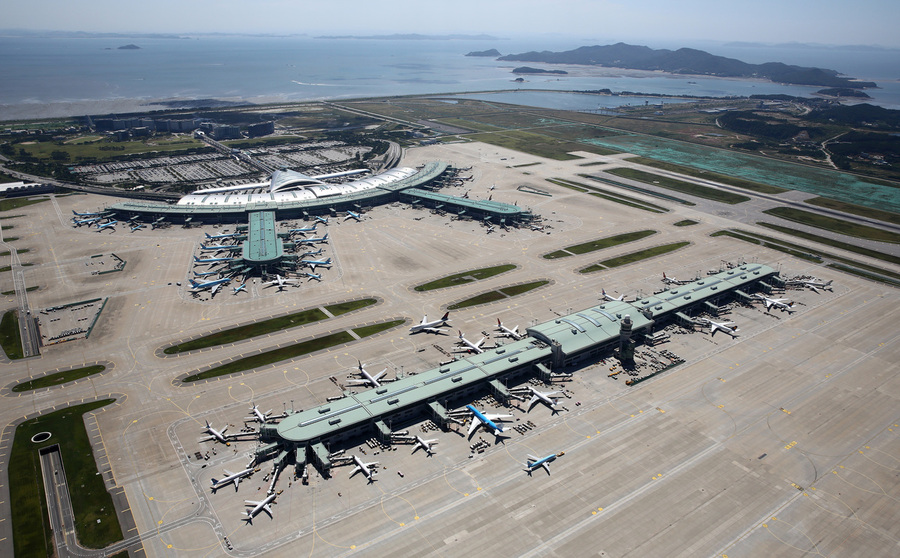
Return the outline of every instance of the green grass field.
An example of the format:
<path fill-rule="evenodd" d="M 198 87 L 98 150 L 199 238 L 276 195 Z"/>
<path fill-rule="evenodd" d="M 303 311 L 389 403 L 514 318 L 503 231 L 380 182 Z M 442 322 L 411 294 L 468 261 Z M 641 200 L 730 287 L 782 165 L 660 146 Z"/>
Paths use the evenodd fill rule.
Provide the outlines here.
<path fill-rule="evenodd" d="M 668 209 L 631 197 L 601 189 L 597 187 L 578 182 L 562 179 L 547 179 L 548 182 L 580 192 L 588 192 L 590 195 L 631 207 L 655 213 L 663 213 L 668 211 Z"/>
<path fill-rule="evenodd" d="M 517 268 L 512 264 L 505 264 L 503 265 L 473 270 L 460 273 L 449 276 L 421 285 L 415 287 L 414 291 L 421 292 L 465 284 L 492 277 Z"/>
<path fill-rule="evenodd" d="M 332 334 L 284 347 L 241 358 L 187 377 L 182 380 L 183 384 L 197 381 L 250 370 L 286 360 L 293 359 L 311 353 L 355 340 L 353 336 L 345 330 Z M 359 337 L 363 338 L 403 324 L 405 320 L 395 320 L 388 322 L 360 327 L 353 330 Z"/>
<path fill-rule="evenodd" d="M 624 178 L 635 180 L 674 191 L 728 204 L 736 204 L 749 201 L 749 197 L 705 186 L 690 183 L 630 168 L 615 168 L 605 172 Z"/>
<path fill-rule="evenodd" d="M 313 308 L 282 316 L 229 329 L 165 348 L 163 352 L 167 354 L 174 354 L 227 344 L 300 326 L 329 318 L 323 311 L 317 308 Z M 337 304 L 325 307 L 332 315 L 337 316 L 358 309 L 375 304 L 377 300 L 370 298 L 366 298 Z"/>
<path fill-rule="evenodd" d="M 0 199 L 0 211 L 7 211 L 43 202 L 49 201 L 49 198 L 30 199 L 28 198 L 10 198 L 8 199 Z"/>
<path fill-rule="evenodd" d="M 822 197 L 817 197 L 809 199 L 803 201 L 805 203 L 856 215 L 870 218 L 898 225 L 900 225 L 900 214 L 889 211 L 884 211 L 872 208 L 844 202 Z"/>
<path fill-rule="evenodd" d="M 840 241 L 794 229 L 763 222 L 757 222 L 758 225 L 786 234 L 800 238 L 867 256 L 884 261 L 896 264 L 900 264 L 900 258 L 881 252 L 853 245 Z"/>
<path fill-rule="evenodd" d="M 762 211 L 763 213 L 817 228 L 853 237 L 896 244 L 900 242 L 900 234 L 873 227 L 855 223 L 841 219 L 817 214 L 789 207 L 777 207 Z"/>
<path fill-rule="evenodd" d="M 50 374 L 36 378 L 32 380 L 19 383 L 12 388 L 12 392 L 21 392 L 34 390 L 63 384 L 96 374 L 103 372 L 106 366 L 100 365 L 92 365 L 94 366 L 83 367 L 71 370 Z"/>
<path fill-rule="evenodd" d="M 576 245 L 569 246 L 561 250 L 542 256 L 546 259 L 555 259 L 565 257 L 572 255 L 580 255 L 638 240 L 651 236 L 657 232 L 653 230 L 642 230 L 603 238 Z"/>
<path fill-rule="evenodd" d="M 629 264 L 646 259 L 671 252 L 689 245 L 691 242 L 683 241 L 649 248 L 602 261 L 598 263 L 579 270 L 579 273 L 590 273 Z"/>
<path fill-rule="evenodd" d="M 779 194 L 789 190 L 782 188 L 768 184 L 761 183 L 711 171 L 702 169 L 697 169 L 690 167 L 653 159 L 646 157 L 634 157 L 628 159 L 629 161 L 659 169 L 713 181 L 737 187 L 756 192 L 768 194 Z"/>
<path fill-rule="evenodd" d="M 481 294 L 457 303 L 448 306 L 448 310 L 455 310 L 502 300 L 514 296 L 525 293 L 548 284 L 548 280 L 540 280 L 532 282 L 507 287 Z"/>
<path fill-rule="evenodd" d="M 0 322 L 0 344 L 9 359 L 13 360 L 23 358 L 24 354 L 19 332 L 18 317 L 16 311 L 11 310 L 4 313 Z"/>
<path fill-rule="evenodd" d="M 143 141 L 128 141 L 120 142 L 107 139 L 80 143 L 74 142 L 61 145 L 55 142 L 40 142 L 29 144 L 16 144 L 17 148 L 23 149 L 30 155 L 43 160 L 50 160 L 54 152 L 67 152 L 70 161 L 74 162 L 80 160 L 105 161 L 132 155 L 153 152 L 164 152 L 170 154 L 174 152 L 205 147 L 206 144 L 191 137 L 179 137 L 167 139 L 154 139 Z"/>
<path fill-rule="evenodd" d="M 55 551 L 48 521 L 39 456 L 39 448 L 59 444 L 73 506 L 77 536 L 81 544 L 88 548 L 101 548 L 123 539 L 113 503 L 98 472 L 82 417 L 86 413 L 112 403 L 111 398 L 101 401 L 70 407 L 25 422 L 17 426 L 10 455 L 9 476 L 11 518 L 15 556 L 55 556 Z M 40 443 L 30 442 L 34 434 L 47 431 L 53 435 L 48 440 Z"/>

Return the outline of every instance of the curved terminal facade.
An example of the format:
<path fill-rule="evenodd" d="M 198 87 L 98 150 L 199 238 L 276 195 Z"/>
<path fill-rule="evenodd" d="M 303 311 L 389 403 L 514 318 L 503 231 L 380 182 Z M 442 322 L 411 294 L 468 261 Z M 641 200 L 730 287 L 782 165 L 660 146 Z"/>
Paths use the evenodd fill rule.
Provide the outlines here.
<path fill-rule="evenodd" d="M 325 444 L 358 435 L 370 435 L 374 431 L 383 442 L 390 443 L 391 431 L 386 422 L 400 423 L 424 412 L 441 425 L 450 422 L 448 404 L 467 401 L 488 389 L 501 402 L 509 399 L 506 382 L 517 377 L 537 375 L 549 380 L 552 369 L 592 362 L 609 355 L 624 342 L 650 334 L 652 329 L 682 320 L 690 320 L 688 313 L 717 311 L 720 302 L 749 299 L 747 291 L 760 290 L 768 291 L 773 283 L 781 283 L 776 269 L 760 264 L 747 264 L 682 285 L 634 302 L 610 301 L 526 329 L 527 337 L 429 370 L 310 409 L 289 415 L 278 424 L 262 425 L 259 434 L 264 445 L 257 451 L 260 458 L 278 455 L 277 459 L 293 459 L 299 469 L 310 462 L 326 475 L 331 466 Z"/>

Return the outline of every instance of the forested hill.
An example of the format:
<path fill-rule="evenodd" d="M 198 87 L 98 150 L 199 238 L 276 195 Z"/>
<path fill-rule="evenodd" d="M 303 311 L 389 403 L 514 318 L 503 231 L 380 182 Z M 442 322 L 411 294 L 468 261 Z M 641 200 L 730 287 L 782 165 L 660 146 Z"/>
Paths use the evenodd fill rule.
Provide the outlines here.
<path fill-rule="evenodd" d="M 832 70 L 788 65 L 780 62 L 772 62 L 761 64 L 751 64 L 735 59 L 714 55 L 704 51 L 690 48 L 682 48 L 674 51 L 666 49 L 652 49 L 648 47 L 618 43 L 613 45 L 581 47 L 573 50 L 560 52 L 536 51 L 508 55 L 498 58 L 505 61 L 592 65 L 630 69 L 663 71 L 671 73 L 705 75 L 720 77 L 749 77 L 762 78 L 781 83 L 859 89 L 877 86 L 872 82 L 862 82 L 839 76 L 839 72 Z"/>

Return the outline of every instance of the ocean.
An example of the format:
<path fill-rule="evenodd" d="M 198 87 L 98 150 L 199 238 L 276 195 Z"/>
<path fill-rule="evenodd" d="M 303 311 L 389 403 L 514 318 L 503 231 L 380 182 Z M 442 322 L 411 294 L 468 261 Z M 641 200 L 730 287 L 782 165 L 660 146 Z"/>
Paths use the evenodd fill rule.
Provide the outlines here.
<path fill-rule="evenodd" d="M 467 52 L 495 48 L 504 54 L 538 50 L 565 50 L 591 43 L 561 39 L 444 40 L 319 39 L 307 36 L 281 37 L 203 36 L 183 39 L 29 38 L 0 37 L 0 120 L 70 116 L 160 109 L 159 101 L 210 99 L 247 103 L 261 103 L 434 93 L 467 93 L 499 90 L 509 92 L 488 98 L 536 106 L 582 110 L 661 102 L 656 98 L 561 95 L 542 93 L 522 94 L 523 90 L 575 91 L 602 89 L 672 95 L 720 96 L 778 93 L 808 96 L 820 88 L 774 84 L 766 81 L 682 76 L 605 68 L 567 67 L 568 76 L 525 76 L 525 83 L 515 83 L 511 69 L 523 64 L 464 56 Z M 900 53 L 896 50 L 832 49 L 791 46 L 774 47 L 702 44 L 698 45 L 650 45 L 655 48 L 691 46 L 749 62 L 779 61 L 791 64 L 826 67 L 860 79 L 876 81 L 881 88 L 868 91 L 874 104 L 900 110 Z M 141 49 L 123 51 L 117 47 L 134 43 Z"/>

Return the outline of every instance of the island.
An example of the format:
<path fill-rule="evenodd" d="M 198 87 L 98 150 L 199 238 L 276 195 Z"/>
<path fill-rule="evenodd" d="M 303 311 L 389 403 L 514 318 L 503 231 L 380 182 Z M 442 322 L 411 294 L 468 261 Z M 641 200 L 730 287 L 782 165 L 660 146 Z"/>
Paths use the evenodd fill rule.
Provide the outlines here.
<path fill-rule="evenodd" d="M 761 64 L 751 64 L 735 59 L 714 55 L 704 51 L 690 48 L 682 48 L 674 51 L 666 49 L 652 49 L 646 46 L 631 45 L 619 42 L 613 45 L 580 47 L 576 49 L 562 52 L 536 51 L 502 56 L 498 60 L 509 61 L 586 65 L 665 72 L 677 74 L 704 75 L 720 77 L 761 78 L 780 83 L 838 88 L 862 89 L 876 87 L 875 83 L 855 80 L 841 75 L 834 70 L 789 65 L 778 62 L 769 62 Z"/>
<path fill-rule="evenodd" d="M 135 50 L 140 49 L 142 48 L 134 44 L 126 44 L 128 45 L 119 46 L 118 49 L 121 50 Z"/>
<path fill-rule="evenodd" d="M 568 74 L 568 71 L 558 70 L 551 70 L 535 68 L 526 66 L 521 66 L 523 67 L 518 67 L 512 70 L 512 73 L 517 74 Z"/>
<path fill-rule="evenodd" d="M 490 50 L 478 51 L 473 51 L 466 54 L 465 56 L 474 57 L 498 57 L 502 54 L 496 49 L 488 49 Z"/>

